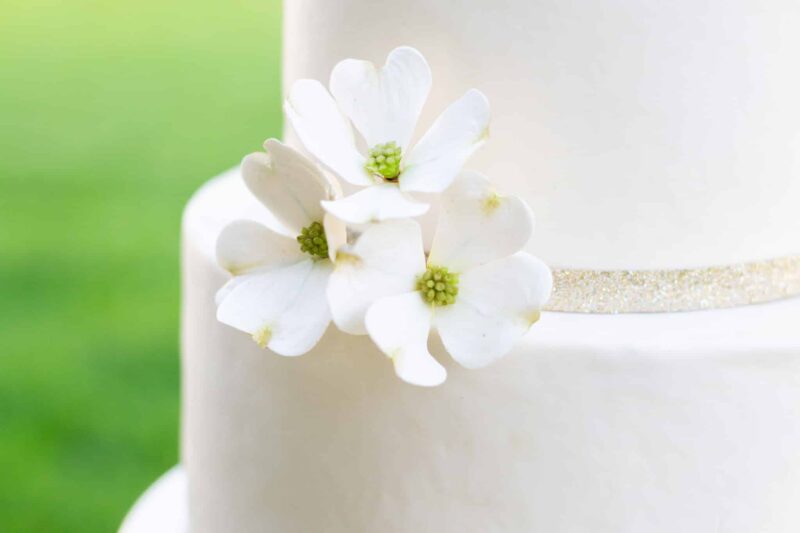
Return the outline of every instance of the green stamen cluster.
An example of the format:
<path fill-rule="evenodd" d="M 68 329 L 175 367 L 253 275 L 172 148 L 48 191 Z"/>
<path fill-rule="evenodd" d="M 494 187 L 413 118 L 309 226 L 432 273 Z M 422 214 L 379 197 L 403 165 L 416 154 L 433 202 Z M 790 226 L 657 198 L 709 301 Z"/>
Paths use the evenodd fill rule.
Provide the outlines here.
<path fill-rule="evenodd" d="M 400 173 L 400 166 L 402 149 L 393 141 L 382 144 L 379 144 L 371 149 L 365 167 L 370 173 L 379 175 L 387 180 L 392 180 L 397 178 Z"/>
<path fill-rule="evenodd" d="M 450 272 L 446 267 L 428 266 L 426 272 L 417 278 L 417 289 L 428 304 L 439 306 L 443 306 L 453 304 L 458 293 L 459 274 Z"/>
<path fill-rule="evenodd" d="M 328 246 L 324 228 L 320 222 L 314 222 L 310 225 L 302 229 L 301 234 L 296 238 L 302 251 L 309 254 L 316 259 L 324 259 L 328 257 Z"/>

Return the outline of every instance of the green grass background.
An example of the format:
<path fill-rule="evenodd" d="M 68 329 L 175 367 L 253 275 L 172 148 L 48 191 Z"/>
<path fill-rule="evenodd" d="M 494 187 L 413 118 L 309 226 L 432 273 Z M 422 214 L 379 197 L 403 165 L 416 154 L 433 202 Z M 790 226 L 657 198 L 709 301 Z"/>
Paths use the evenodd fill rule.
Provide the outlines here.
<path fill-rule="evenodd" d="M 179 281 L 178 270 L 179 222 L 183 205 L 202 181 L 235 164 L 265 138 L 280 134 L 280 0 L 136 0 L 0 0 L 0 532 L 114 532 L 131 504 L 146 486 L 178 460 L 179 365 L 178 354 Z"/>

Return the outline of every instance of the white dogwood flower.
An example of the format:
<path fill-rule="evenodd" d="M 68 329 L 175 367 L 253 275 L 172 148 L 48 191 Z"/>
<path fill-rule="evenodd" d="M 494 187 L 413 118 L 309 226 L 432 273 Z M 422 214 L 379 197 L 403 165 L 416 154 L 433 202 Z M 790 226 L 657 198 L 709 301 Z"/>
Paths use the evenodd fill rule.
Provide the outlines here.
<path fill-rule="evenodd" d="M 285 112 L 294 130 L 308 151 L 337 176 L 353 185 L 366 188 L 340 200 L 322 202 L 325 209 L 347 223 L 360 224 L 390 219 L 420 216 L 428 210 L 429 205 L 414 199 L 410 193 L 439 193 L 449 186 L 467 159 L 487 138 L 490 112 L 487 98 L 474 88 L 445 109 L 425 135 L 412 147 L 410 143 L 416 124 L 431 87 L 431 71 L 424 57 L 412 47 L 398 47 L 390 53 L 384 66 L 377 68 L 368 61 L 349 59 L 337 63 L 330 77 L 330 93 L 316 80 L 303 79 L 294 83 L 285 104 Z M 363 155 L 357 148 L 350 121 L 364 139 L 368 152 Z"/>
<path fill-rule="evenodd" d="M 368 333 L 377 346 L 393 361 L 397 376 L 410 383 L 426 386 L 438 385 L 446 379 L 446 369 L 432 357 L 426 344 L 432 327 L 437 329 L 445 347 L 454 360 L 468 368 L 482 367 L 506 354 L 537 320 L 552 288 L 552 274 L 544 263 L 521 250 L 532 236 L 533 216 L 527 205 L 519 197 L 498 195 L 480 173 L 464 172 L 443 196 L 442 210 L 430 254 L 425 258 L 419 224 L 412 220 L 389 221 L 370 226 L 354 244 L 340 249 L 328 288 L 328 296 L 334 320 L 339 328 L 352 334 Z"/>
<path fill-rule="evenodd" d="M 324 212 L 319 202 L 340 196 L 338 184 L 330 180 L 310 161 L 294 150 L 271 138 L 265 144 L 265 152 L 250 154 L 243 160 L 241 171 L 247 187 L 287 230 L 291 236 L 279 233 L 257 222 L 246 220 L 234 221 L 223 229 L 217 240 L 216 251 L 219 264 L 234 276 L 217 294 L 217 317 L 221 322 L 250 334 L 260 346 L 286 356 L 302 355 L 314 347 L 327 329 L 331 319 L 325 291 L 333 266 L 331 257 L 346 238 L 346 230 L 343 224 Z"/>

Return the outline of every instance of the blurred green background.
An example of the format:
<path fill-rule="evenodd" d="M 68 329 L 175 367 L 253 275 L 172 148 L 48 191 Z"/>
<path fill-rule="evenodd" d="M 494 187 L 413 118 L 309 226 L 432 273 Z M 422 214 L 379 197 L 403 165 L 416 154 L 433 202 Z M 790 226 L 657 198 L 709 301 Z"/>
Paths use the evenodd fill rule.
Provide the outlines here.
<path fill-rule="evenodd" d="M 178 461 L 179 368 L 178 349 L 179 285 L 179 226 L 182 207 L 201 182 L 235 164 L 265 138 L 280 134 L 280 0 L 139 0 L 132 2 L 105 0 L 0 0 L 0 532 L 114 532 L 131 504 L 150 482 Z"/>

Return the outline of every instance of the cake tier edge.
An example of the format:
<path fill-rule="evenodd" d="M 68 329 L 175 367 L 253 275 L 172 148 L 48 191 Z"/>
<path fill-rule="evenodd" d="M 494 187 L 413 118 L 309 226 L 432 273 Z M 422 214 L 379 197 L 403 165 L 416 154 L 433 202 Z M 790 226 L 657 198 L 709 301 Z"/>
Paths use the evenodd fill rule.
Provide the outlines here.
<path fill-rule="evenodd" d="M 234 171 L 205 185 L 188 205 L 183 222 L 183 284 L 182 351 L 183 384 L 182 459 L 188 475 L 192 533 L 275 530 L 285 532 L 484 532 L 525 533 L 540 531 L 616 533 L 620 531 L 743 533 L 747 532 L 790 533 L 800 528 L 800 454 L 800 299 L 725 310 L 667 314 L 591 315 L 548 313 L 510 355 L 483 370 L 466 370 L 451 362 L 435 340 L 431 350 L 448 369 L 449 379 L 441 388 L 421 389 L 397 381 L 389 362 L 363 337 L 348 337 L 331 328 L 312 352 L 300 358 L 284 358 L 258 348 L 248 336 L 216 322 L 214 294 L 227 278 L 213 257 L 213 242 L 224 223 L 240 217 L 273 222 L 248 194 Z"/>

